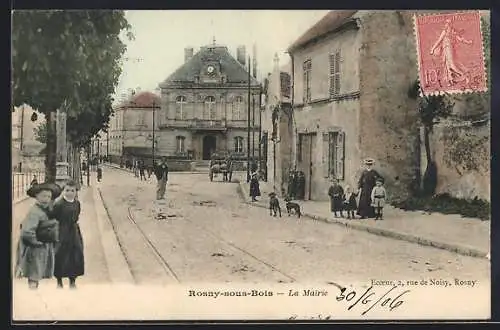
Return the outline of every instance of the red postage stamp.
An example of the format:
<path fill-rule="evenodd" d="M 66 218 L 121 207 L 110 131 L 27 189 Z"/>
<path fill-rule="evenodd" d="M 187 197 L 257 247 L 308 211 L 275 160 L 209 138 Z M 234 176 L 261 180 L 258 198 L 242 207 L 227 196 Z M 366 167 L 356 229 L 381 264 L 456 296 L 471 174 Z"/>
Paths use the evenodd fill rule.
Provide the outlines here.
<path fill-rule="evenodd" d="M 419 76 L 422 93 L 426 95 L 432 95 L 444 93 L 452 93 L 482 92 L 487 91 L 486 74 L 480 16 L 480 12 L 460 12 L 446 14 L 414 16 L 417 47 L 417 58 L 419 65 Z"/>

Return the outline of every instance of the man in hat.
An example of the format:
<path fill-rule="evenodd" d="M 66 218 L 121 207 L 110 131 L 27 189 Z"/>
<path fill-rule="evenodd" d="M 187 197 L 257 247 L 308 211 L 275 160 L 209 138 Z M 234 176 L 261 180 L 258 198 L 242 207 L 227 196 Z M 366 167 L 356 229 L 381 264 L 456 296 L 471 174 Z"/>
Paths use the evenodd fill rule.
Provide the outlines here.
<path fill-rule="evenodd" d="M 158 181 L 157 188 L 157 200 L 164 199 L 164 197 L 166 190 L 166 184 L 168 180 L 168 167 L 166 161 L 166 157 L 163 156 L 160 163 L 154 166 L 154 170 L 155 176 L 156 176 Z"/>
<path fill-rule="evenodd" d="M 372 168 L 374 164 L 374 160 L 370 158 L 364 160 L 365 168 L 362 173 L 358 183 L 358 189 L 361 189 L 360 195 L 357 214 L 363 219 L 370 218 L 375 218 L 375 212 L 372 206 L 371 193 L 373 189 L 376 184 L 376 180 L 383 177 L 379 173 Z"/>

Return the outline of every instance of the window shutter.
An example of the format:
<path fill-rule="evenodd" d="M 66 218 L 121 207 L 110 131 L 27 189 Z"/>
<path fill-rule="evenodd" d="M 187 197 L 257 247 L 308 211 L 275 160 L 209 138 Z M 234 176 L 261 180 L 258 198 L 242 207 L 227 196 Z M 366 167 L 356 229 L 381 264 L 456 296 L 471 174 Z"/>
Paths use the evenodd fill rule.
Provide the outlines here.
<path fill-rule="evenodd" d="M 334 65 L 334 82 L 335 80 L 334 87 L 335 85 L 334 93 L 335 95 L 339 95 L 340 93 L 340 70 L 341 54 L 339 49 L 335 54 Z"/>
<path fill-rule="evenodd" d="M 336 140 L 337 146 L 336 169 L 337 177 L 342 180 L 344 179 L 344 172 L 345 166 L 344 168 L 345 160 L 344 161 L 345 153 L 345 133 L 343 132 L 339 132 L 337 136 L 337 142 Z"/>
<path fill-rule="evenodd" d="M 330 134 L 328 133 L 323 133 L 323 141 L 322 146 L 323 151 L 322 158 L 323 174 L 325 178 L 329 178 L 329 170 L 330 166 L 329 162 L 330 150 Z"/>

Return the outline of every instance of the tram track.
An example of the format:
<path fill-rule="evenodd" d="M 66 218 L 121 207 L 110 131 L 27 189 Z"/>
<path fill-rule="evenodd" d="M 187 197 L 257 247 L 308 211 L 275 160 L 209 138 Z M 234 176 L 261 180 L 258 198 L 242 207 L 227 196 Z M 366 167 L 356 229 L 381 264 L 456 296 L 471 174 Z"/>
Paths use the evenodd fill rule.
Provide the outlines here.
<path fill-rule="evenodd" d="M 157 260 L 162 267 L 167 276 L 174 279 L 177 283 L 181 283 L 180 279 L 167 261 L 158 250 L 153 242 L 149 238 L 143 230 L 139 224 L 138 224 L 133 216 L 131 207 L 128 207 L 128 214 L 127 216 L 129 221 L 137 228 L 147 245 L 150 249 Z"/>

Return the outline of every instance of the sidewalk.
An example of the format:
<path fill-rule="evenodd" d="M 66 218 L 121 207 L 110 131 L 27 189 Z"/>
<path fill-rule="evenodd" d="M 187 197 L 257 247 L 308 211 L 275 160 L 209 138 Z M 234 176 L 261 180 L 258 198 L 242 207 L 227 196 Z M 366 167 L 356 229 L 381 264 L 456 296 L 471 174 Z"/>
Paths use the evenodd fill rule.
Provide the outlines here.
<path fill-rule="evenodd" d="M 442 249 L 468 256 L 480 258 L 487 258 L 490 250 L 490 221 L 482 221 L 478 219 L 464 218 L 459 215 L 449 215 L 437 213 L 427 214 L 421 211 L 406 211 L 387 205 L 384 209 L 384 220 L 380 221 L 368 220 L 350 220 L 343 218 L 334 218 L 331 213 L 329 201 L 299 201 L 304 216 L 311 219 L 344 226 L 378 235 Z M 261 198 L 256 202 L 251 202 L 249 195 L 249 185 L 246 181 L 246 177 L 240 176 L 239 181 L 240 192 L 247 203 L 268 209 L 268 194 L 274 188 L 266 182 L 260 182 Z M 281 205 L 285 203 L 280 199 Z"/>

